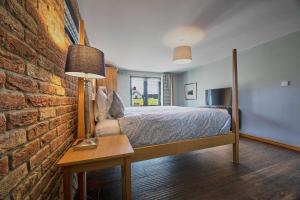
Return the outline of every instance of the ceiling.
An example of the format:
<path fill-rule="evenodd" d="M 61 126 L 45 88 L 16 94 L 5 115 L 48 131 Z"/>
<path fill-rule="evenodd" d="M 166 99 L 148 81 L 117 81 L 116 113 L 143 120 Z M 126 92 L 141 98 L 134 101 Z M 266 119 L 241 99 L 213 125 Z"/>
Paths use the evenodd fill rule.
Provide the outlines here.
<path fill-rule="evenodd" d="M 122 69 L 157 72 L 185 71 L 190 68 L 200 66 L 230 56 L 232 47 L 241 51 L 291 33 L 300 30 L 300 0 L 78 0 L 80 11 L 85 24 L 89 40 L 92 46 L 98 48 L 104 52 L 106 61 Z M 192 45 L 193 59 L 192 63 L 185 65 L 175 65 L 172 61 L 172 52 L 174 47 L 181 45 Z"/>

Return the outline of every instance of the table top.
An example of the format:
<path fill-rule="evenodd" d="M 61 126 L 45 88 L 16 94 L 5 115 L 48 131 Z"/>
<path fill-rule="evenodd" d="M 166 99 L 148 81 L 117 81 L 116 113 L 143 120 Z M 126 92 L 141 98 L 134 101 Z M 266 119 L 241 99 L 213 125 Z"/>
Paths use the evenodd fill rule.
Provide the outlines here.
<path fill-rule="evenodd" d="M 99 136 L 97 141 L 98 143 L 97 148 L 93 149 L 83 150 L 79 151 L 75 151 L 72 146 L 58 162 L 58 166 L 66 166 L 82 164 L 91 163 L 91 162 L 109 160 L 118 158 L 127 157 L 131 156 L 134 152 L 134 151 L 127 137 L 128 136 L 121 134 L 123 135 L 117 135 L 100 137 Z"/>

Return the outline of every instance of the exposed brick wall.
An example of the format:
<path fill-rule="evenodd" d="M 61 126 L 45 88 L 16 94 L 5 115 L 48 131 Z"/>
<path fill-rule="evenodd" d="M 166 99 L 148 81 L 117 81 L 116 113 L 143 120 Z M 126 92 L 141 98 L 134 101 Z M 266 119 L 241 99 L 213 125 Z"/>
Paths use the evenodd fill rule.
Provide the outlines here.
<path fill-rule="evenodd" d="M 60 169 L 56 166 L 56 162 L 67 148 L 76 134 L 77 118 L 77 79 L 64 75 L 64 63 L 68 41 L 64 32 L 64 0 L 0 0 L 0 199 L 60 199 L 62 192 L 62 174 Z"/>

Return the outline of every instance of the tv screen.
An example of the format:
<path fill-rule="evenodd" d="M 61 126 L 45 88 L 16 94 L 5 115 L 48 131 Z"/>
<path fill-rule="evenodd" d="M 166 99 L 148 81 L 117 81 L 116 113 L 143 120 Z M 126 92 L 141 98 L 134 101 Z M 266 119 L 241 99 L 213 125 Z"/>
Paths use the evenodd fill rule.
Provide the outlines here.
<path fill-rule="evenodd" d="M 232 102 L 231 95 L 231 88 L 220 88 L 216 89 L 209 89 L 205 90 L 205 97 L 206 105 L 209 106 L 231 106 Z"/>

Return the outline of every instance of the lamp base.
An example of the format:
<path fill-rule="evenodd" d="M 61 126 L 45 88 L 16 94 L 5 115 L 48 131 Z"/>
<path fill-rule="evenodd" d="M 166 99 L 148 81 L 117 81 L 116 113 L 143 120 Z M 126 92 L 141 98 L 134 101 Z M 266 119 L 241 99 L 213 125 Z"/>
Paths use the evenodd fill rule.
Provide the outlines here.
<path fill-rule="evenodd" d="M 97 148 L 98 139 L 96 138 L 88 138 L 86 139 L 80 139 L 75 142 L 73 146 L 73 149 L 76 151 L 84 150 L 93 149 Z"/>

